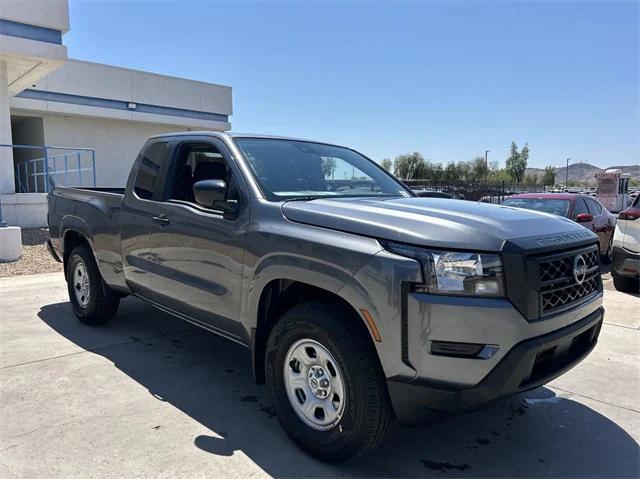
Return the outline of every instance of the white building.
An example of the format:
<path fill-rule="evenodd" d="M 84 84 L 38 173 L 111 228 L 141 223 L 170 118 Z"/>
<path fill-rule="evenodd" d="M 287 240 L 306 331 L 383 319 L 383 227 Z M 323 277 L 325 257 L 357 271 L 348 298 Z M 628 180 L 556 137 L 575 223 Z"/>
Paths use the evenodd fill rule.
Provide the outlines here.
<path fill-rule="evenodd" d="M 0 0 L 0 145 L 14 145 L 10 147 L 0 147 L 0 196 L 2 219 L 10 224 L 25 227 L 37 227 L 46 225 L 46 192 L 52 183 L 93 186 L 111 186 L 123 186 L 135 156 L 147 137 L 159 133 L 182 130 L 230 130 L 229 117 L 232 113 L 232 87 L 195 81 L 77 60 L 68 59 L 62 36 L 69 30 L 68 0 Z"/>

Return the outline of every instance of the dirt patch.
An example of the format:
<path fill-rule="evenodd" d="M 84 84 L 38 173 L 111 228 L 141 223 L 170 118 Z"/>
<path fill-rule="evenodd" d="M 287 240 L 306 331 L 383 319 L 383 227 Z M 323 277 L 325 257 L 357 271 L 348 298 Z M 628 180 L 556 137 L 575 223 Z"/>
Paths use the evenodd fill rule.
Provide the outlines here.
<path fill-rule="evenodd" d="M 46 245 L 46 241 L 49 236 L 47 228 L 39 228 L 35 229 L 22 229 L 21 233 L 23 249 L 21 258 L 17 261 L 9 263 L 4 263 L 0 262 L 0 277 L 6 277 L 38 274 L 62 271 L 62 264 L 55 261 L 48 252 Z"/>

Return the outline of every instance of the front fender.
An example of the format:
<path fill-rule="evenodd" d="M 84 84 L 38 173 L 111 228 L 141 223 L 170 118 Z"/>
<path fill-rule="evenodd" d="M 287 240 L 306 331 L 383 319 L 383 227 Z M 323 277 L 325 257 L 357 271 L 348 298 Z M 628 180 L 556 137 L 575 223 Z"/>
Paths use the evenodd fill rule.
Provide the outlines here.
<path fill-rule="evenodd" d="M 354 272 L 331 263 L 301 255 L 278 253 L 266 257 L 258 264 L 252 277 L 246 289 L 246 297 L 242 314 L 243 323 L 252 328 L 256 326 L 260 299 L 265 287 L 274 280 L 287 280 L 299 282 L 323 289 L 337 295 L 352 280 Z"/>

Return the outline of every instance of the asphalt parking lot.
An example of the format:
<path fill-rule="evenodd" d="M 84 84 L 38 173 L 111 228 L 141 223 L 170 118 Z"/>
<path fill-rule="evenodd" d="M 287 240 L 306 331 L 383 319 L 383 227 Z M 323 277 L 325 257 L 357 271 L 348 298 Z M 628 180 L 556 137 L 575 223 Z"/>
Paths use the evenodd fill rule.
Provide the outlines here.
<path fill-rule="evenodd" d="M 546 387 L 502 401 L 480 411 L 459 415 L 428 429 L 398 428 L 387 443 L 374 455 L 343 465 L 326 465 L 307 456 L 292 445 L 274 417 L 263 388 L 252 383 L 248 350 L 155 310 L 133 299 L 124 300 L 117 318 L 105 327 L 93 328 L 78 323 L 71 313 L 61 273 L 0 279 L 0 477 L 260 477 L 264 476 L 305 477 L 423 477 L 444 476 L 481 477 L 639 477 L 640 465 L 640 297 L 605 290 L 606 320 L 597 349 L 583 363 Z"/>

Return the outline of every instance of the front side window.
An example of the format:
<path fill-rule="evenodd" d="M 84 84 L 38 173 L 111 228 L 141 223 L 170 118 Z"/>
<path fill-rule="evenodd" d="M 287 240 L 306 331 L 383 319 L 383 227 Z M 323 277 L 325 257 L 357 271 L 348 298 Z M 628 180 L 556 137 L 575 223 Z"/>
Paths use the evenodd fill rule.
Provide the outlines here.
<path fill-rule="evenodd" d="M 199 181 L 213 179 L 223 180 L 227 183 L 226 201 L 238 201 L 239 195 L 237 184 L 225 159 L 216 146 L 208 143 L 188 143 L 180 145 L 178 151 L 168 200 L 196 203 L 192 186 Z"/>
<path fill-rule="evenodd" d="M 570 205 L 569 200 L 551 199 L 527 198 L 512 198 L 504 201 L 502 204 L 508 206 L 533 210 L 557 215 L 567 217 Z"/>
<path fill-rule="evenodd" d="M 152 199 L 158 185 L 158 179 L 162 168 L 168 159 L 169 151 L 169 146 L 167 142 L 155 142 L 148 146 L 142 151 L 138 166 L 138 170 L 134 187 L 134 190 L 137 196 L 142 199 Z"/>
<path fill-rule="evenodd" d="M 590 214 L 586 205 L 585 201 L 581 198 L 580 198 L 576 200 L 574 215 L 574 218 L 577 218 L 578 215 L 583 214 Z"/>
<path fill-rule="evenodd" d="M 266 197 L 272 201 L 300 198 L 383 196 L 411 196 L 403 186 L 373 163 L 350 149 L 329 145 L 293 140 L 250 138 L 237 138 L 235 141 L 244 155 L 255 178 Z"/>
<path fill-rule="evenodd" d="M 602 214 L 602 207 L 597 201 L 590 199 L 586 200 L 589 211 L 592 216 L 597 216 L 601 214 Z"/>

